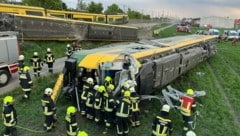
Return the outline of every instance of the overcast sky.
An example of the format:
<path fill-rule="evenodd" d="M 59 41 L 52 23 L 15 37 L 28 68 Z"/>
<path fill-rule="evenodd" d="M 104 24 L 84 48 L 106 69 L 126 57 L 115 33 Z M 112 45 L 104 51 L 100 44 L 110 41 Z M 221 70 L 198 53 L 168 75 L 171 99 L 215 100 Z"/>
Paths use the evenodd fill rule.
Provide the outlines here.
<path fill-rule="evenodd" d="M 121 9 L 125 9 L 130 8 L 134 10 L 148 14 L 152 16 L 172 16 L 176 17 L 177 16 L 182 18 L 183 17 L 196 17 L 213 16 L 217 16 L 235 18 L 240 18 L 240 0 L 83 0 L 83 2 L 89 3 L 93 1 L 97 3 L 102 3 L 104 6 L 104 8 L 114 3 L 118 4 Z M 78 0 L 61 0 L 66 3 L 68 7 L 76 8 L 76 5 Z"/>

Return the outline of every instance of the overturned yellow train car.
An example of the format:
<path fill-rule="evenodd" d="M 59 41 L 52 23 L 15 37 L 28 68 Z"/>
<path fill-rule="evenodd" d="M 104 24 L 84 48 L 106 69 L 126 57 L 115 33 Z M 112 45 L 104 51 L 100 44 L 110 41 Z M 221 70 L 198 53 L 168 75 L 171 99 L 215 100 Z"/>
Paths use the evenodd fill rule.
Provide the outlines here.
<path fill-rule="evenodd" d="M 165 86 L 181 75 L 197 65 L 198 64 L 216 53 L 215 44 L 215 36 L 193 35 L 189 36 L 183 36 L 160 39 L 148 41 L 149 40 L 144 40 L 137 42 L 121 43 L 108 45 L 104 47 L 88 50 L 82 50 L 73 54 L 70 59 L 66 60 L 63 84 L 64 87 L 74 83 L 73 79 L 77 76 L 79 84 L 82 84 L 87 77 L 91 77 L 95 80 L 96 84 L 103 84 L 105 76 L 111 76 L 114 81 L 116 88 L 114 95 L 117 95 L 121 87 L 122 83 L 129 79 L 133 80 L 137 83 L 136 92 L 141 95 L 147 95 L 152 93 L 154 89 Z M 53 91 L 57 92 L 60 90 L 55 90 Z"/>

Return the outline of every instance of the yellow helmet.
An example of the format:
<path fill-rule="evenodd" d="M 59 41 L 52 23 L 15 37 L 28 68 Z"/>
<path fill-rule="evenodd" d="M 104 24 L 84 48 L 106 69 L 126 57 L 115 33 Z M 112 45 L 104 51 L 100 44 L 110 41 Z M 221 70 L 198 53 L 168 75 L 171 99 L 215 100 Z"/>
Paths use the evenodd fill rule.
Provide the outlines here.
<path fill-rule="evenodd" d="M 107 88 L 108 90 L 113 91 L 115 87 L 114 86 L 113 84 L 109 84 Z"/>
<path fill-rule="evenodd" d="M 27 66 L 26 65 L 23 69 L 24 72 L 28 72 L 30 68 Z"/>
<path fill-rule="evenodd" d="M 5 105 L 6 104 L 11 104 L 15 101 L 14 100 L 12 96 L 6 96 L 3 101 Z"/>
<path fill-rule="evenodd" d="M 88 136 L 88 134 L 84 131 L 78 131 L 78 132 L 77 136 Z"/>
<path fill-rule="evenodd" d="M 124 97 L 130 97 L 131 93 L 128 89 L 127 91 L 124 92 Z"/>
<path fill-rule="evenodd" d="M 193 89 L 188 89 L 187 91 L 187 95 L 194 95 L 194 93 Z"/>
<path fill-rule="evenodd" d="M 106 76 L 105 78 L 105 82 L 111 82 L 112 80 L 113 79 L 109 76 Z"/>
<path fill-rule="evenodd" d="M 76 108 L 73 106 L 69 106 L 67 109 L 67 113 L 68 115 L 76 113 Z"/>
<path fill-rule="evenodd" d="M 105 91 L 106 91 L 105 86 L 101 85 L 100 87 L 99 85 L 98 91 L 101 93 Z"/>

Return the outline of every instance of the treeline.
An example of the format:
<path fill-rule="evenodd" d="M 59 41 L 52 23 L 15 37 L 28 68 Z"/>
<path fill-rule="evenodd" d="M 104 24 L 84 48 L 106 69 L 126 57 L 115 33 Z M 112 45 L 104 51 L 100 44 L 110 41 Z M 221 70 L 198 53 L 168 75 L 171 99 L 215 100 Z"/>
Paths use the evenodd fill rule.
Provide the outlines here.
<path fill-rule="evenodd" d="M 128 14 L 129 18 L 132 19 L 149 19 L 151 18 L 150 15 L 146 15 L 142 13 L 129 8 L 125 11 L 118 6 L 117 4 L 113 4 L 107 7 L 107 8 L 105 11 L 102 3 L 96 3 L 92 1 L 89 3 L 88 4 L 84 2 L 78 3 L 75 7 L 77 8 L 73 8 L 67 7 L 66 3 L 62 2 L 62 0 L 22 0 L 22 4 L 25 5 L 42 7 L 47 9 L 60 10 L 72 10 L 77 11 L 75 10 L 92 13 L 96 13 L 101 14 L 99 13 L 110 14 Z M 11 2 L 11 0 L 0 0 L 0 2 Z"/>

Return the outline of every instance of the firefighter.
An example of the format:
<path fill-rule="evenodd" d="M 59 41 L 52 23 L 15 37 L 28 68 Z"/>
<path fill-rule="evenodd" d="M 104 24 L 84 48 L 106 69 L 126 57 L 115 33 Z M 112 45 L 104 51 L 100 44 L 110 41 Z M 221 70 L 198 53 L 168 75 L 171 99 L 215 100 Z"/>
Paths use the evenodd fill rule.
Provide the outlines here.
<path fill-rule="evenodd" d="M 196 136 L 195 132 L 194 132 L 190 130 L 190 132 L 189 130 L 186 134 L 186 136 Z"/>
<path fill-rule="evenodd" d="M 29 73 L 29 68 L 28 66 L 24 66 L 23 71 L 19 73 L 19 77 L 20 85 L 24 93 L 23 98 L 25 99 L 29 99 L 31 91 L 32 83 L 31 77 Z"/>
<path fill-rule="evenodd" d="M 186 95 L 183 95 L 180 99 L 181 106 L 180 107 L 180 111 L 182 115 L 184 123 L 183 132 L 183 134 L 181 135 L 185 136 L 187 131 L 190 129 L 190 125 L 189 122 L 191 121 L 191 117 L 192 113 L 194 113 L 196 110 L 196 106 L 194 97 L 194 93 L 193 89 L 188 89 Z"/>
<path fill-rule="evenodd" d="M 103 132 L 104 134 L 108 132 L 108 131 L 111 127 L 113 123 L 114 119 L 114 112 L 115 100 L 114 100 L 112 92 L 113 92 L 115 87 L 114 86 L 113 84 L 109 84 L 107 88 L 107 92 L 106 90 L 103 95 L 104 103 L 104 117 L 105 127 L 105 131 Z"/>
<path fill-rule="evenodd" d="M 94 89 L 92 83 L 89 87 L 88 91 L 87 92 L 86 107 L 86 112 L 87 116 L 86 117 L 91 120 L 95 119 L 94 118 L 94 109 L 93 104 L 94 106 L 95 93 L 96 93 L 95 89 L 98 89 L 96 88 Z"/>
<path fill-rule="evenodd" d="M 30 61 L 32 64 L 35 78 L 36 77 L 40 77 L 40 73 L 42 65 L 43 65 L 42 61 L 37 52 L 34 52 L 33 56 Z"/>
<path fill-rule="evenodd" d="M 110 76 L 106 76 L 104 80 L 104 85 L 106 89 L 108 86 L 108 85 L 112 84 L 112 78 Z"/>
<path fill-rule="evenodd" d="M 88 134 L 84 131 L 78 131 L 78 132 L 77 136 L 88 136 Z"/>
<path fill-rule="evenodd" d="M 45 55 L 44 61 L 48 66 L 48 68 L 50 73 L 53 73 L 53 64 L 55 61 L 54 55 L 52 53 L 50 48 L 47 48 L 47 53 Z"/>
<path fill-rule="evenodd" d="M 104 86 L 102 84 L 101 86 L 95 85 L 94 88 L 96 90 L 94 103 L 95 117 L 94 121 L 97 123 L 98 126 L 101 119 L 101 111 L 103 103 L 103 94 L 106 90 Z"/>
<path fill-rule="evenodd" d="M 75 107 L 73 106 L 69 106 L 67 109 L 66 115 L 65 118 L 66 123 L 67 135 L 70 136 L 75 136 L 77 135 L 78 127 L 77 121 L 76 118 L 76 111 L 77 111 Z"/>
<path fill-rule="evenodd" d="M 117 128 L 117 132 L 118 136 L 127 136 L 129 131 L 128 124 L 128 120 L 130 109 L 131 104 L 130 95 L 131 95 L 130 91 L 125 91 L 123 97 L 124 98 L 120 98 L 122 99 L 116 101 L 117 105 L 116 110 L 116 118 Z"/>
<path fill-rule="evenodd" d="M 42 103 L 43 113 L 45 117 L 44 128 L 47 132 L 51 131 L 54 126 L 55 128 L 56 116 L 56 111 L 55 104 L 52 98 L 51 97 L 51 96 L 53 92 L 54 91 L 50 88 L 46 88 L 44 92 L 44 94 L 41 100 Z"/>
<path fill-rule="evenodd" d="M 153 121 L 152 128 L 152 135 L 150 136 L 167 136 L 171 135 L 173 129 L 172 126 L 172 122 L 169 118 L 169 116 L 170 106 L 166 104 L 164 106 L 163 104 L 161 111 L 159 115 L 157 115 Z"/>
<path fill-rule="evenodd" d="M 140 98 L 139 96 L 135 91 L 133 87 L 131 89 L 130 87 L 131 97 L 131 104 L 132 102 L 131 107 L 131 115 L 130 115 L 132 127 L 136 127 L 140 126 L 140 122 L 139 118 L 140 112 L 139 106 Z"/>
<path fill-rule="evenodd" d="M 66 53 L 67 57 L 68 59 L 73 53 L 73 49 L 70 44 L 67 44 L 65 55 Z"/>
<path fill-rule="evenodd" d="M 24 57 L 25 59 L 24 55 L 20 55 L 18 59 L 18 71 L 19 73 L 23 72 L 24 66 L 25 66 L 24 61 Z"/>
<path fill-rule="evenodd" d="M 88 90 L 92 88 L 94 84 L 94 82 L 92 78 L 87 78 L 87 79 L 84 85 L 83 86 L 83 90 L 81 96 L 81 100 L 80 105 L 81 109 L 80 107 L 81 111 L 81 115 L 86 115 L 86 103 L 88 92 Z"/>
<path fill-rule="evenodd" d="M 13 104 L 14 100 L 12 96 L 6 96 L 3 100 L 3 111 L 2 115 L 3 119 L 3 123 L 5 127 L 4 134 L 4 136 L 11 136 L 9 135 L 15 136 L 17 135 L 16 132 L 17 117 L 17 113 L 14 107 L 13 108 Z"/>

